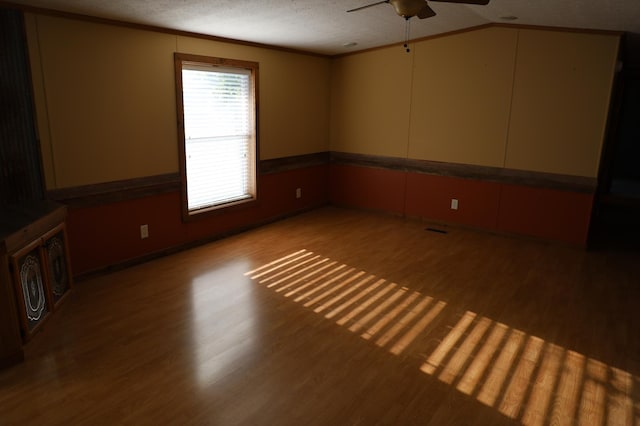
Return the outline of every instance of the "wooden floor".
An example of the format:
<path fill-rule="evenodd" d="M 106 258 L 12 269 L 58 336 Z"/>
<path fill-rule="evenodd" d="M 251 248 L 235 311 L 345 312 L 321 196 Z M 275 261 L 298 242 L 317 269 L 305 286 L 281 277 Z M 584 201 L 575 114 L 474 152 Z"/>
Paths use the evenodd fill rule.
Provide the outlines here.
<path fill-rule="evenodd" d="M 637 252 L 595 252 L 458 229 L 432 233 L 423 222 L 335 208 L 325 208 L 175 255 L 79 283 L 64 307 L 26 347 L 26 363 L 0 373 L 0 424 L 92 424 L 331 425 L 460 425 L 531 424 L 640 425 L 640 258 Z"/>

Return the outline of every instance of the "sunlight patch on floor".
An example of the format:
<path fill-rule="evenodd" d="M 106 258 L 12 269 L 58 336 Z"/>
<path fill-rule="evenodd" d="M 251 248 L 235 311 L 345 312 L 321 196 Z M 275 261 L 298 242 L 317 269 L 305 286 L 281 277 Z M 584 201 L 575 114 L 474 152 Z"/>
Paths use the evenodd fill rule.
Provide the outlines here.
<path fill-rule="evenodd" d="M 639 423 L 640 379 L 629 373 L 578 353 L 561 347 L 467 310 L 422 366 L 421 371 L 455 387 L 459 391 L 525 425 L 564 424 L 615 425 L 634 425 Z"/>
<path fill-rule="evenodd" d="M 413 345 L 424 345 L 436 330 L 450 329 L 425 358 L 421 371 L 511 418 L 525 425 L 562 424 L 617 425 L 640 424 L 640 379 L 624 371 L 470 311 L 463 312 L 455 321 L 443 314 L 448 303 L 306 250 L 300 250 L 245 273 L 249 278 L 319 314 L 395 355 L 410 351 Z"/>
<path fill-rule="evenodd" d="M 439 301 L 367 273 L 318 255 L 306 250 L 300 250 L 245 273 L 246 276 L 327 318 L 381 347 L 388 347 L 389 351 L 397 355 L 402 354 L 440 314 L 446 305 L 444 301 Z"/>

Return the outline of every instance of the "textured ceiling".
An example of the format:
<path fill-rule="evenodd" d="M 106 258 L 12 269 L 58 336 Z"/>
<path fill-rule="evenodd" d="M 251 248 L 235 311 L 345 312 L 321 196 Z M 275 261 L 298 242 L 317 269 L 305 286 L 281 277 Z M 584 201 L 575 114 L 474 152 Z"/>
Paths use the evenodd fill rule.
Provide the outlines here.
<path fill-rule="evenodd" d="M 324 54 L 338 54 L 401 42 L 404 38 L 405 28 L 404 20 L 396 15 L 392 6 L 383 4 L 353 13 L 345 11 L 371 2 L 366 0 L 135 0 L 14 0 L 10 3 L 149 25 L 284 47 Z M 640 33 L 640 0 L 491 0 L 488 6 L 474 6 L 431 2 L 430 7 L 438 13 L 436 17 L 421 20 L 414 18 L 410 20 L 410 38 L 418 38 L 489 23 L 505 22 L 501 17 L 514 16 L 519 19 L 510 22 L 519 24 L 622 31 Z M 343 47 L 348 43 L 358 43 L 355 47 Z"/>

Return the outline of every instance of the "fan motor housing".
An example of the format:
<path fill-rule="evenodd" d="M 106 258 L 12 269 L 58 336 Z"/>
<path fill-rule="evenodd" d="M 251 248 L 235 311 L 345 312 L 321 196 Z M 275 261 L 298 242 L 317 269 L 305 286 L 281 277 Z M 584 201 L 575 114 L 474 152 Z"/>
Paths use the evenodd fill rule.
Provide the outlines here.
<path fill-rule="evenodd" d="M 407 19 L 417 15 L 422 9 L 425 5 L 425 0 L 390 0 L 389 2 L 394 8 L 397 14 Z"/>

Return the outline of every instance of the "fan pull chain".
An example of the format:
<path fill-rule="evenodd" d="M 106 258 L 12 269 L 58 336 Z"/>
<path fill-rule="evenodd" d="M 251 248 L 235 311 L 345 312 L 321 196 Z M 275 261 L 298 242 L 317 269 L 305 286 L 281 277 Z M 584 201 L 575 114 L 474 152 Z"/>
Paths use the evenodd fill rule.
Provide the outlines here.
<path fill-rule="evenodd" d="M 410 19 L 409 17 L 405 17 L 406 24 L 405 27 L 405 40 L 404 47 L 407 53 L 411 52 L 410 51 L 410 47 L 409 49 L 408 45 L 410 34 Z"/>

